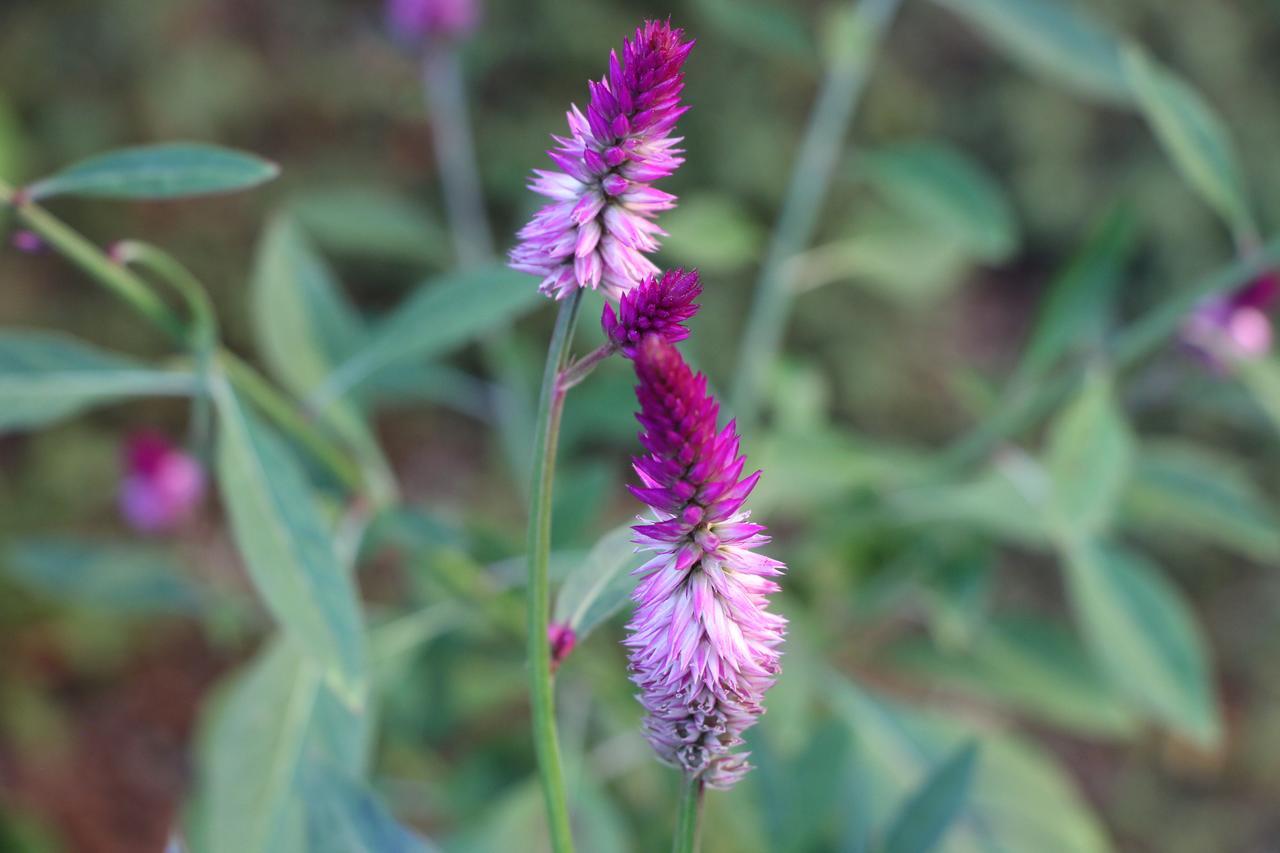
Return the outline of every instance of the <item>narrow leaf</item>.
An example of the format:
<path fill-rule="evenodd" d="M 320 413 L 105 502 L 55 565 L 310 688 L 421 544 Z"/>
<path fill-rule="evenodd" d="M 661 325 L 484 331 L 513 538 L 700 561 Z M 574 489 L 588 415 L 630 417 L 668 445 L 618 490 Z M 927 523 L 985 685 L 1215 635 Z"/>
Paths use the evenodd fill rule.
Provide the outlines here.
<path fill-rule="evenodd" d="M 1052 508 L 1055 521 L 1070 535 L 1089 534 L 1101 530 L 1112 520 L 1121 494 L 1131 472 L 1134 453 L 1134 440 L 1113 399 L 1109 382 L 1101 374 L 1094 374 L 1078 397 L 1053 424 L 1049 441 L 1047 467 L 1053 486 Z"/>
<path fill-rule="evenodd" d="M 633 534 L 629 526 L 619 526 L 603 536 L 563 582 L 554 607 L 555 621 L 567 624 L 573 629 L 579 642 L 587 635 L 623 607 L 635 585 L 631 572 L 645 561 L 646 554 L 637 554 L 632 542 Z"/>
<path fill-rule="evenodd" d="M 0 432 L 41 427 L 89 408 L 129 397 L 185 395 L 194 392 L 196 378 L 190 373 L 151 368 L 131 359 L 101 350 L 66 336 L 31 331 L 0 330 Z"/>
<path fill-rule="evenodd" d="M 340 767 L 327 762 L 311 762 L 304 768 L 301 785 L 305 798 L 306 853 L 426 853 L 435 849 L 418 836 L 394 820 L 374 792 L 359 780 Z"/>
<path fill-rule="evenodd" d="M 940 764 L 905 803 L 887 831 L 884 847 L 885 853 L 927 853 L 937 846 L 961 812 L 968 796 L 978 754 L 977 742 L 969 741 L 956 749 L 947 759 Z"/>
<path fill-rule="evenodd" d="M 207 601 L 205 591 L 186 577 L 170 556 L 159 550 L 122 543 L 60 539 L 22 539 L 9 546 L 4 563 L 8 574 L 28 586 L 65 602 L 92 608 L 129 613 L 175 612 L 196 614 Z"/>
<path fill-rule="evenodd" d="M 90 158 L 34 183 L 27 190 L 31 198 L 40 199 L 63 195 L 92 196 L 125 199 L 169 199 L 228 192 L 250 188 L 275 178 L 280 173 L 277 165 L 251 154 L 206 144 L 173 143 L 121 149 Z"/>

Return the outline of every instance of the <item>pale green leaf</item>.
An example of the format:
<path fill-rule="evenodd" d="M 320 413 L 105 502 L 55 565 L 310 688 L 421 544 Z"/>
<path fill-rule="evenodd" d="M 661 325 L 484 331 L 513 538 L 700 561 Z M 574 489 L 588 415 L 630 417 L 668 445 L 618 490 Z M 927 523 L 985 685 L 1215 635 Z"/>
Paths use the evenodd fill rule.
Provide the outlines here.
<path fill-rule="evenodd" d="M 885 833 L 884 853 L 927 853 L 935 848 L 944 837 L 961 812 L 968 797 L 978 756 L 978 745 L 972 740 L 959 747 L 937 766 L 913 794 L 905 802 Z"/>
<path fill-rule="evenodd" d="M 93 196 L 126 199 L 167 199 L 228 192 L 250 188 L 275 178 L 279 173 L 278 166 L 254 155 L 211 145 L 190 143 L 170 143 L 117 150 L 90 158 L 34 183 L 27 190 L 30 198 L 41 199 L 62 195 Z"/>
<path fill-rule="evenodd" d="M 634 534 L 628 524 L 612 530 L 601 538 L 566 578 L 560 589 L 554 608 L 554 621 L 572 627 L 579 642 L 598 626 L 624 607 L 636 582 L 630 573 L 647 559 L 647 554 L 637 554 L 632 541 Z"/>
<path fill-rule="evenodd" d="M 1103 529 L 1112 521 L 1120 497 L 1132 470 L 1134 454 L 1134 440 L 1114 400 L 1109 382 L 1101 374 L 1093 374 L 1080 393 L 1051 426 L 1046 467 L 1052 482 L 1052 505 L 1054 521 L 1069 535 L 1086 535 Z"/>
<path fill-rule="evenodd" d="M 130 544 L 61 538 L 57 539 L 21 539 L 9 546 L 4 563 L 8 574 L 25 585 L 62 601 L 91 608 L 130 613 L 163 612 L 197 613 L 208 600 L 205 591 L 188 578 L 170 556 L 162 551 Z"/>

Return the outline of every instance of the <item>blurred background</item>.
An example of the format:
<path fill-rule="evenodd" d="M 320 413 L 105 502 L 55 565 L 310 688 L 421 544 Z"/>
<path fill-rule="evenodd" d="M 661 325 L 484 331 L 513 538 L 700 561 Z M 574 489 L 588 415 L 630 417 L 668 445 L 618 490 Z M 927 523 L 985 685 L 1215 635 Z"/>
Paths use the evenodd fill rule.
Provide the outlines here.
<path fill-rule="evenodd" d="M 734 791 L 709 797 L 705 850 L 853 850 L 969 731 L 983 743 L 969 805 L 946 850 L 1278 851 L 1280 846 L 1280 590 L 1275 426 L 1235 372 L 1171 343 L 1110 383 L 1136 437 L 1111 534 L 1154 570 L 1192 617 L 1207 659 L 1204 727 L 1173 706 L 1197 687 L 1193 652 L 1189 687 L 1149 714 L 1098 661 L 1116 649 L 1073 605 L 1057 559 L 1009 487 L 1050 442 L 1037 422 L 926 490 L 896 486 L 1000 406 L 1035 340 L 1064 371 L 1100 361 L 1098 342 L 1235 255 L 1231 233 L 1180 176 L 1138 112 L 1054 53 L 1059 18 L 1000 19 L 1002 4 L 906 0 L 885 36 L 829 184 L 810 251 L 791 270 L 797 292 L 783 356 L 768 366 L 762 421 L 744 437 L 750 465 L 766 469 L 753 510 L 777 535 L 771 550 L 791 567 L 777 607 L 792 621 L 784 674 L 750 743 L 759 769 Z M 0 177 L 18 184 L 105 149 L 166 140 L 203 140 L 255 152 L 281 165 L 281 178 L 251 193 L 172 203 L 51 202 L 52 209 L 100 245 L 138 237 L 171 250 L 208 285 L 229 347 L 256 362 L 264 354 L 249 288 L 270 222 L 300 229 L 362 315 L 381 317 L 423 281 L 456 267 L 420 72 L 421 45 L 388 27 L 381 3 L 352 0 L 6 0 L 0 8 Z M 0 850 L 160 851 L 196 790 L 203 716 L 218 685 L 257 649 L 265 628 L 215 499 L 159 531 L 121 517 L 119 494 L 144 432 L 187 444 L 189 402 L 160 398 L 104 407 L 35 431 L 0 435 Z M 386 633 L 371 779 L 391 812 L 447 850 L 532 850 L 543 831 L 528 734 L 520 589 L 529 424 L 554 310 L 541 301 L 495 337 L 445 353 L 420 373 L 381 389 L 373 423 L 404 497 L 404 510 L 362 543 L 360 581 L 372 625 L 401 625 Z M 680 196 L 658 264 L 699 267 L 706 292 L 685 351 L 719 389 L 730 387 L 759 271 L 827 64 L 847 50 L 847 3 L 778 0 L 480 1 L 481 21 L 457 41 L 486 206 L 499 252 L 538 204 L 524 182 L 609 55 L 643 18 L 668 15 L 698 41 L 686 67 L 685 166 L 662 186 Z M 1086 0 L 1061 4 L 1138 43 L 1198 89 L 1229 132 L 1261 232 L 1276 218 L 1280 3 L 1213 0 Z M 568 657 L 557 686 L 584 851 L 665 849 L 675 780 L 642 742 L 614 615 Z M 566 572 L 618 557 L 597 543 L 638 511 L 625 489 L 636 433 L 627 365 L 611 362 L 568 398 L 555 517 L 556 565 Z M 168 342 L 50 251 L 20 251 L 0 249 L 0 326 L 57 330 L 150 361 L 172 356 Z M 1102 282 L 1084 320 L 1045 345 L 1046 306 L 1084 272 Z M 578 351 L 596 343 L 600 297 L 587 295 Z M 1180 623 L 1165 610 L 1137 624 L 1144 640 Z"/>

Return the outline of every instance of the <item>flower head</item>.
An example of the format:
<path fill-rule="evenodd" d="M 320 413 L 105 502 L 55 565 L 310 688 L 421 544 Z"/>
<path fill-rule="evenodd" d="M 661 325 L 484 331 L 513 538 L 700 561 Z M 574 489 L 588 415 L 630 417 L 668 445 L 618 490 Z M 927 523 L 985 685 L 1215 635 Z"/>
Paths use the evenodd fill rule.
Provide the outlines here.
<path fill-rule="evenodd" d="M 717 431 L 718 403 L 707 394 L 705 376 L 693 374 L 674 346 L 658 335 L 648 335 L 637 349 L 635 361 L 641 442 L 647 452 L 633 460 L 642 485 L 630 490 L 653 509 L 653 518 L 635 527 L 637 547 L 655 553 L 636 573 L 641 578 L 633 596 L 638 606 L 627 628 L 631 672 L 646 711 L 645 734 L 661 759 L 717 788 L 729 788 L 749 770 L 745 754 L 731 751 L 763 711 L 761 699 L 776 677 L 786 620 L 767 611 L 767 596 L 779 588 L 773 578 L 783 573 L 784 565 L 754 551 L 769 541 L 762 525 L 751 523 L 742 506 L 759 478 L 759 472 L 742 478 L 744 463 L 733 421 Z"/>
<path fill-rule="evenodd" d="M 1204 301 L 1191 313 L 1183 324 L 1182 341 L 1218 369 L 1225 369 L 1224 359 L 1253 359 L 1265 356 L 1270 351 L 1272 340 L 1272 324 L 1265 311 L 1280 297 L 1280 274 L 1269 273 L 1259 277 L 1234 293 Z"/>
<path fill-rule="evenodd" d="M 122 515 L 132 528 L 145 533 L 163 532 L 175 528 L 190 517 L 203 496 L 205 485 L 205 474 L 199 462 L 156 432 L 142 432 L 130 438 L 124 449 L 125 473 L 120 485 L 119 504 Z"/>
<path fill-rule="evenodd" d="M 432 37 L 458 38 L 468 35 L 478 23 L 480 13 L 478 0 L 387 0 L 385 13 L 389 28 L 396 37 L 410 43 L 419 42 Z"/>
<path fill-rule="evenodd" d="M 602 313 L 602 327 L 607 339 L 629 358 L 635 358 L 639 344 L 647 334 L 657 334 L 671 344 L 688 338 L 689 332 L 682 324 L 696 314 L 699 306 L 693 302 L 701 292 L 697 270 L 676 269 L 667 272 L 659 278 L 649 276 L 639 286 L 621 296 L 617 313 L 607 302 Z"/>
<path fill-rule="evenodd" d="M 555 137 L 558 146 L 547 153 L 559 170 L 535 170 L 529 188 L 551 199 L 519 233 L 520 243 L 509 253 L 512 268 L 542 276 L 541 291 L 560 300 L 579 287 L 599 288 L 615 299 L 658 270 L 645 254 L 657 250 L 657 237 L 665 233 L 653 222 L 658 212 L 674 206 L 675 196 L 652 187 L 651 182 L 670 175 L 683 161 L 677 138 L 669 135 L 687 108 L 679 103 L 683 85 L 682 65 L 694 43 L 682 40 L 683 31 L 664 22 L 648 21 L 624 45 L 621 59 L 611 52 L 608 74 L 599 82 L 590 82 L 590 102 L 585 115 L 574 105 L 567 115 L 570 137 Z"/>

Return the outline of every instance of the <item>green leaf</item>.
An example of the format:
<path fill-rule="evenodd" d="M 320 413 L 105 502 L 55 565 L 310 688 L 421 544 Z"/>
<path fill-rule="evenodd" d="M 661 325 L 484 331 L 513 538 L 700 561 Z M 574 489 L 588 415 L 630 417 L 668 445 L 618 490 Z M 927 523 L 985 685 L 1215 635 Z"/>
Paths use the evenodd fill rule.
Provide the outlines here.
<path fill-rule="evenodd" d="M 1134 455 L 1134 440 L 1113 399 L 1110 384 L 1103 375 L 1093 374 L 1078 396 L 1051 426 L 1046 466 L 1052 482 L 1052 504 L 1054 520 L 1070 535 L 1086 535 L 1104 529 L 1112 520 L 1120 497 L 1131 473 Z"/>
<path fill-rule="evenodd" d="M 745 736 L 755 769 L 750 778 L 756 790 L 761 814 L 773 850 L 813 850 L 815 840 L 821 838 L 838 800 L 844 768 L 848 761 L 848 735 L 846 726 L 829 719 L 816 727 L 809 727 L 800 750 L 794 754 L 785 754 L 772 735 L 772 716 L 765 716 L 763 726 L 753 727 Z"/>
<path fill-rule="evenodd" d="M 1277 431 L 1280 431 L 1280 362 L 1272 357 L 1241 359 L 1234 365 L 1242 382 L 1246 389 Z"/>
<path fill-rule="evenodd" d="M 1185 82 L 1150 58 L 1139 47 L 1131 46 L 1124 51 L 1123 64 L 1126 77 L 1139 106 L 1160 143 L 1190 186 L 1222 217 L 1237 236 L 1256 232 L 1240 172 L 1227 131 L 1204 99 Z"/>
<path fill-rule="evenodd" d="M 1117 208 L 1101 221 L 1064 271 L 1054 279 L 1040 305 L 1030 338 L 1013 381 L 1015 385 L 1024 386 L 1041 376 L 1072 348 L 1083 343 L 1096 343 L 1100 341 L 1107 313 L 1133 251 L 1136 232 L 1132 215 Z"/>
<path fill-rule="evenodd" d="M 200 743 L 200 780 L 194 812 L 193 846 L 200 853 L 301 853 L 312 848 L 305 844 L 306 793 L 302 768 L 313 762 L 326 762 L 359 778 L 367 762 L 371 730 L 368 712 L 352 709 L 328 689 L 313 662 L 285 639 L 271 641 L 235 681 L 205 724 Z"/>
<path fill-rule="evenodd" d="M 1019 235 L 1011 204 L 995 179 L 978 164 L 958 149 L 936 141 L 920 140 L 893 145 L 865 154 L 858 162 L 859 171 L 882 196 L 928 231 L 947 239 L 982 261 L 996 262 L 1006 259 L 1017 247 Z"/>
<path fill-rule="evenodd" d="M 714 193 L 701 193 L 682 199 L 680 206 L 664 216 L 664 229 L 670 233 L 663 241 L 663 254 L 670 257 L 676 264 L 695 267 L 705 273 L 734 272 L 757 260 L 764 243 L 764 237 L 758 223 L 748 215 L 742 203 L 728 196 Z"/>
<path fill-rule="evenodd" d="M 748 48 L 770 55 L 810 61 L 816 56 L 816 48 L 803 20 L 785 4 L 773 4 L 759 0 L 696 0 L 697 11 L 706 18 L 708 24 L 726 38 Z"/>
<path fill-rule="evenodd" d="M 125 199 L 168 199 L 228 192 L 250 188 L 275 178 L 280 173 L 277 165 L 251 154 L 205 144 L 173 143 L 121 149 L 93 157 L 73 165 L 28 187 L 30 198 L 38 199 L 67 195 L 92 196 Z"/>
<path fill-rule="evenodd" d="M 155 369 L 118 355 L 104 351 L 64 335 L 14 330 L 0 330 L 0 432 L 41 427 L 89 408 L 129 397 L 187 395 L 195 391 L 196 381 L 191 373 Z"/>
<path fill-rule="evenodd" d="M 63 538 L 59 539 L 23 539 L 12 544 L 6 553 L 5 566 L 8 574 L 22 583 L 54 598 L 85 607 L 129 613 L 197 613 L 206 602 L 205 591 L 186 577 L 168 554 L 155 549 L 104 541 L 85 541 Z"/>
<path fill-rule="evenodd" d="M 1264 563 L 1273 564 L 1280 555 L 1280 518 L 1245 470 L 1233 458 L 1190 443 L 1163 442 L 1142 446 L 1134 478 L 1126 492 L 1122 507 L 1128 522 L 1159 537 L 1190 535 L 1235 550 Z"/>
<path fill-rule="evenodd" d="M 1221 730 L 1207 652 L 1190 608 L 1176 589 L 1169 584 L 1160 571 L 1136 555 L 1100 543 L 1081 543 L 1070 549 L 1067 559 L 1067 577 L 1072 607 L 1096 660 L 1110 677 L 1115 688 L 1130 699 L 1135 707 L 1176 729 L 1203 746 L 1212 747 L 1220 740 Z"/>
<path fill-rule="evenodd" d="M 554 621 L 569 625 L 574 631 L 578 642 L 582 641 L 589 633 L 624 607 L 636 582 L 630 573 L 648 559 L 646 554 L 637 554 L 632 541 L 634 535 L 629 525 L 622 525 L 605 534 L 566 578 L 559 591 L 554 608 Z"/>
<path fill-rule="evenodd" d="M 996 47 L 1024 66 L 1084 96 L 1110 102 L 1127 102 L 1131 96 L 1121 64 L 1119 43 L 1115 35 L 1068 0 L 936 0 L 940 4 L 964 18 Z"/>
<path fill-rule="evenodd" d="M 1055 725 L 1088 734 L 1114 737 L 1131 735 L 1135 727 L 1135 716 L 1068 626 L 1047 618 L 1009 615 L 990 621 L 968 647 L 954 650 L 938 649 L 926 640 L 913 638 L 894 645 L 888 657 L 894 667 L 931 685 L 970 694 L 976 699 L 997 703 Z"/>
<path fill-rule="evenodd" d="M 927 853 L 937 846 L 960 814 L 968 796 L 978 754 L 977 742 L 969 741 L 958 748 L 936 768 L 905 803 L 887 830 L 884 847 L 885 853 Z"/>
<path fill-rule="evenodd" d="M 449 240 L 438 223 L 420 206 L 390 190 L 372 187 L 350 186 L 315 190 L 291 200 L 290 210 L 306 231 L 325 249 L 338 255 L 419 264 L 440 262 L 450 256 Z"/>
<path fill-rule="evenodd" d="M 971 481 L 953 484 L 946 483 L 900 490 L 889 495 L 886 502 L 894 520 L 911 525 L 929 525 L 952 524 L 964 529 L 979 531 L 1005 541 L 1025 545 L 1045 545 L 1048 539 L 1041 506 L 1022 486 L 1006 467 L 995 466 Z"/>
<path fill-rule="evenodd" d="M 440 355 L 514 319 L 545 299 L 537 291 L 536 281 L 528 275 L 497 266 L 452 273 L 423 285 L 372 331 L 369 342 L 341 366 L 317 394 L 318 399 L 326 402 L 336 398 L 382 369 L 405 362 L 425 360 Z"/>
<path fill-rule="evenodd" d="M 365 686 L 363 640 L 359 604 L 353 580 L 338 562 L 330 532 L 319 513 L 315 498 L 301 468 L 287 447 L 247 412 L 227 382 L 220 377 L 212 384 L 219 423 L 217 466 L 220 490 L 237 544 L 259 594 L 285 631 L 321 668 L 326 677 L 352 698 L 360 696 Z"/>
<path fill-rule="evenodd" d="M 394 820 L 374 792 L 358 779 L 337 766 L 327 762 L 313 762 L 304 767 L 301 786 L 305 797 L 306 853 L 427 853 L 435 848 Z"/>
<path fill-rule="evenodd" d="M 752 449 L 752 464 L 766 471 L 752 497 L 753 510 L 758 513 L 802 514 L 865 489 L 907 478 L 922 467 L 922 459 L 913 452 L 902 448 L 876 444 L 855 438 L 847 433 L 823 427 L 794 434 L 773 434 L 756 441 Z"/>
<path fill-rule="evenodd" d="M 1102 830 L 1064 774 L 1034 746 L 1007 734 L 976 728 L 973 724 L 907 707 L 855 686 L 834 672 L 830 682 L 831 700 L 856 742 L 860 774 L 865 783 L 862 799 L 873 826 L 884 827 L 892 820 L 905 796 L 919 789 L 933 770 L 967 743 L 978 742 L 982 758 L 974 772 L 968 795 L 947 834 L 942 849 L 951 853 L 998 853 L 1002 851 L 1035 851 L 1039 853 L 1101 853 L 1110 849 Z"/>

